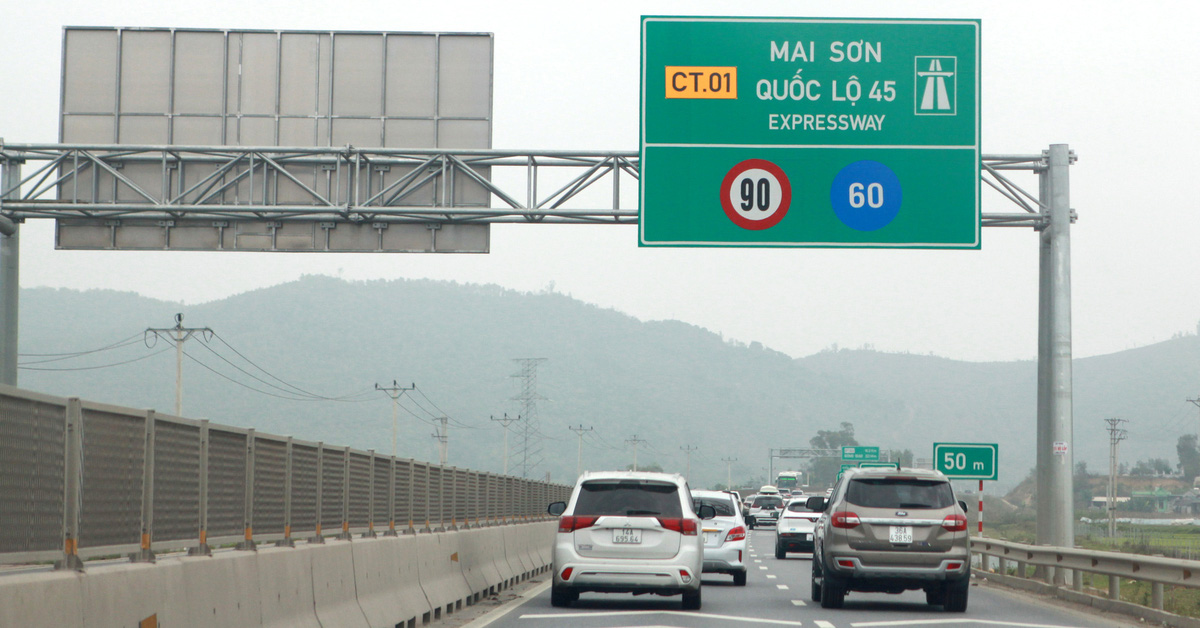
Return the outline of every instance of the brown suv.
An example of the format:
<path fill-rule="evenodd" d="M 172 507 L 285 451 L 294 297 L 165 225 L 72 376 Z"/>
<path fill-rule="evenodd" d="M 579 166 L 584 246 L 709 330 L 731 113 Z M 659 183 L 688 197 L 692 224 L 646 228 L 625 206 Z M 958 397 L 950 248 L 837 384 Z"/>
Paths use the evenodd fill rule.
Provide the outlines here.
<path fill-rule="evenodd" d="M 848 591 L 899 593 L 905 590 L 924 589 L 928 603 L 943 606 L 947 611 L 962 612 L 966 610 L 969 590 L 970 560 L 965 503 L 956 500 L 948 478 L 939 472 L 921 469 L 848 469 L 836 484 L 830 497 L 810 497 L 806 506 L 822 513 L 815 530 L 815 546 L 812 564 L 812 599 L 825 608 L 840 608 Z"/>

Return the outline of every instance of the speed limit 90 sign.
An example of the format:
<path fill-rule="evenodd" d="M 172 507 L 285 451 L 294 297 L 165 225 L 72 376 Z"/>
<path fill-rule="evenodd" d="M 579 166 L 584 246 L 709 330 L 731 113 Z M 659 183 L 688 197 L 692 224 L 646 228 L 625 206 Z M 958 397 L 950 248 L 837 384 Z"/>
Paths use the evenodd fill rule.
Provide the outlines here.
<path fill-rule="evenodd" d="M 767 229 L 779 223 L 785 216 L 790 205 L 792 193 L 790 182 L 781 168 L 772 162 L 761 159 L 748 159 L 732 167 L 724 178 L 721 187 L 721 204 L 729 219 L 742 228 L 753 230 Z"/>

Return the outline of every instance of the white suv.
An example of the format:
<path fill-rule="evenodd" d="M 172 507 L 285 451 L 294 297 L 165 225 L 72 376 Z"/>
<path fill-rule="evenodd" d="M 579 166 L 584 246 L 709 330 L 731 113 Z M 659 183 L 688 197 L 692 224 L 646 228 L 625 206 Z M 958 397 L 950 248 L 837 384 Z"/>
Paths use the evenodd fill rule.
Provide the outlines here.
<path fill-rule="evenodd" d="M 550 504 L 548 513 L 561 516 L 553 550 L 552 606 L 563 607 L 578 599 L 580 592 L 682 594 L 683 610 L 698 610 L 701 606 L 701 579 L 703 556 L 700 517 L 693 510 L 693 500 L 685 478 L 676 474 L 641 472 L 588 472 L 579 477 L 569 501 Z M 703 505 L 698 508 L 701 516 L 713 517 L 715 512 L 711 506 Z"/>

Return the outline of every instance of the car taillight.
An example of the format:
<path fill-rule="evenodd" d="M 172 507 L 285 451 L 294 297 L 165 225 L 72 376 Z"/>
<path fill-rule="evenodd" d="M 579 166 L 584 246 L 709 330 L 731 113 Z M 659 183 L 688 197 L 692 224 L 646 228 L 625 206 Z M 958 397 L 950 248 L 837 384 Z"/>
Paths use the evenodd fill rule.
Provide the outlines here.
<path fill-rule="evenodd" d="M 567 567 L 562 571 L 561 575 L 561 579 L 565 581 L 569 579 L 573 571 L 573 567 Z"/>
<path fill-rule="evenodd" d="M 744 526 L 736 526 L 729 531 L 724 542 L 728 542 L 746 539 L 746 530 Z"/>
<path fill-rule="evenodd" d="M 597 516 L 561 516 L 558 531 L 560 533 L 569 533 L 581 529 L 588 528 L 595 524 L 598 518 Z"/>
<path fill-rule="evenodd" d="M 959 532 L 966 531 L 967 527 L 967 521 L 965 516 L 960 514 L 953 514 L 945 517 L 942 523 L 942 527 L 946 530 L 952 532 Z"/>
<path fill-rule="evenodd" d="M 698 520 L 687 518 L 662 518 L 661 516 L 658 520 L 661 526 L 666 529 L 678 532 L 685 536 L 696 536 L 698 533 Z"/>
<path fill-rule="evenodd" d="M 852 529 L 860 525 L 861 521 L 856 513 L 848 511 L 839 511 L 832 514 L 830 521 L 832 526 L 836 528 Z"/>

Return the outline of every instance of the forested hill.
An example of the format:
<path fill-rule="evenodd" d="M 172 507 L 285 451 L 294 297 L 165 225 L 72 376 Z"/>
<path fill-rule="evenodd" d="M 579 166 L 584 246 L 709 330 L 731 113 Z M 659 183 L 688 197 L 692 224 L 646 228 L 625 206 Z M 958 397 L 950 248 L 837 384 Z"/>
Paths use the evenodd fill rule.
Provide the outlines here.
<path fill-rule="evenodd" d="M 169 342 L 142 339 L 144 329 L 172 327 L 176 311 L 184 314 L 183 326 L 212 328 L 216 336 L 199 333 L 186 343 L 184 416 L 383 452 L 391 450 L 392 403 L 375 385 L 417 385 L 418 391 L 405 394 L 400 413 L 401 455 L 435 460 L 432 418 L 449 415 L 449 464 L 500 471 L 503 435 L 497 418 L 522 412 L 513 398 L 521 394 L 516 358 L 545 358 L 537 370 L 538 413 L 528 459 L 518 422 L 510 433 L 510 473 L 527 463 L 536 474 L 567 482 L 574 478 L 578 440 L 568 426 L 595 427 L 584 435 L 584 468 L 610 468 L 630 464 L 633 454 L 626 440 L 639 439 L 638 462 L 682 471 L 686 460 L 681 445 L 699 448 L 690 458 L 694 485 L 723 483 L 729 457 L 735 481 L 766 476 L 768 448 L 805 447 L 816 432 L 852 422 L 861 444 L 911 450 L 927 458 L 933 441 L 1000 442 L 1002 482 L 1016 484 L 1034 462 L 1035 363 L 970 363 L 926 356 L 842 350 L 796 359 L 765 347 L 724 341 L 719 334 L 677 321 L 643 321 L 554 292 L 524 293 L 495 287 L 420 280 L 353 282 L 311 275 L 297 281 L 204 304 L 185 306 L 112 291 L 22 290 L 21 303 L 22 387 L 170 413 L 174 402 L 175 358 Z M 1097 469 L 1106 461 L 1107 443 L 1100 421 L 1115 414 L 1131 418 L 1130 437 L 1121 451 L 1129 457 L 1174 457 L 1174 441 L 1184 430 L 1195 431 L 1195 415 L 1179 415 L 1200 374 L 1200 343 L 1193 335 L 1148 347 L 1075 362 L 1076 450 Z M 54 355 L 106 347 L 126 341 L 124 345 L 74 358 Z M 1139 423 L 1158 430 L 1142 436 Z"/>

